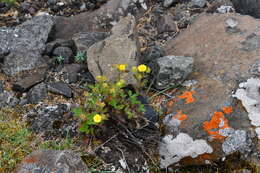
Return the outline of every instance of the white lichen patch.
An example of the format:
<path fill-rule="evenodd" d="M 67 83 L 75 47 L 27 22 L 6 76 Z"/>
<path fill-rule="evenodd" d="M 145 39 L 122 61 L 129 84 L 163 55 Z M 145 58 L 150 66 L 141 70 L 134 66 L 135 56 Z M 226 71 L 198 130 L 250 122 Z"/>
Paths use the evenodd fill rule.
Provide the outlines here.
<path fill-rule="evenodd" d="M 223 143 L 222 146 L 223 152 L 226 154 L 230 154 L 236 151 L 240 151 L 242 152 L 247 149 L 250 144 L 251 143 L 247 140 L 247 136 L 246 131 L 242 130 L 236 130 L 235 132 L 229 135 Z"/>
<path fill-rule="evenodd" d="M 195 158 L 200 155 L 207 153 L 212 153 L 213 151 L 212 146 L 208 145 L 206 141 L 201 139 L 197 140 L 193 140 L 188 134 L 184 133 L 180 133 L 175 139 L 172 135 L 168 135 L 163 138 L 161 144 L 160 142 L 159 151 L 161 157 L 160 166 L 163 168 L 165 168 L 172 164 L 179 162 L 182 159 L 186 157 L 190 157 Z"/>
<path fill-rule="evenodd" d="M 255 126 L 260 127 L 260 92 L 259 94 L 260 86 L 260 79 L 255 78 L 251 78 L 246 81 L 248 82 L 241 83 L 239 84 L 239 88 L 233 96 L 234 97 L 240 100 L 248 113 L 248 116 L 251 121 L 251 124 Z"/>

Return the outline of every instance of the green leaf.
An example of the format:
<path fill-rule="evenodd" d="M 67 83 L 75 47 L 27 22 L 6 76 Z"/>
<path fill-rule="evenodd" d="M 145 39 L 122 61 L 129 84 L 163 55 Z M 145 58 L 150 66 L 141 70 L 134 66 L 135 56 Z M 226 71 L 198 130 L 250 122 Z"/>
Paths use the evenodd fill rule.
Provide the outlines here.
<path fill-rule="evenodd" d="M 79 107 L 77 108 L 72 109 L 72 111 L 76 116 L 80 116 L 83 112 L 82 108 Z"/>

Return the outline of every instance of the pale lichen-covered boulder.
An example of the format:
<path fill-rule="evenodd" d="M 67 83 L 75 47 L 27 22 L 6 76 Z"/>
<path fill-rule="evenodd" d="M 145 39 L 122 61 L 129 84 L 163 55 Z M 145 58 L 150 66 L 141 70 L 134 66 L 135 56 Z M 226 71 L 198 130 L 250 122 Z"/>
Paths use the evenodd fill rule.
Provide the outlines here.
<path fill-rule="evenodd" d="M 168 128 L 168 132 L 173 136 L 173 140 L 177 140 L 181 133 L 186 133 L 194 140 L 203 140 L 212 148 L 213 152 L 204 152 L 195 158 L 190 155 L 181 159 L 181 164 L 205 164 L 224 157 L 237 151 L 241 152 L 243 156 L 251 159 L 255 155 L 260 154 L 257 150 L 258 145 L 256 132 L 258 132 L 258 128 L 255 130 L 254 120 L 251 111 L 259 115 L 259 109 L 257 104 L 252 110 L 253 104 L 259 103 L 259 98 L 255 99 L 260 93 L 256 94 L 259 89 L 259 78 L 252 81 L 251 76 L 257 72 L 257 62 L 260 56 L 260 21 L 252 17 L 228 13 L 230 14 L 203 14 L 196 19 L 186 30 L 182 32 L 174 39 L 167 42 L 165 46 L 166 55 L 189 56 L 194 58 L 194 69 L 189 77 L 189 81 L 184 82 L 184 87 L 166 104 L 168 113 L 164 121 Z M 177 161 L 173 161 L 166 166 L 177 164 Z M 237 89 L 240 82 L 240 89 Z M 187 151 L 191 150 L 188 146 Z M 251 102 L 253 98 L 255 101 Z M 246 103 L 244 99 L 247 99 Z"/>

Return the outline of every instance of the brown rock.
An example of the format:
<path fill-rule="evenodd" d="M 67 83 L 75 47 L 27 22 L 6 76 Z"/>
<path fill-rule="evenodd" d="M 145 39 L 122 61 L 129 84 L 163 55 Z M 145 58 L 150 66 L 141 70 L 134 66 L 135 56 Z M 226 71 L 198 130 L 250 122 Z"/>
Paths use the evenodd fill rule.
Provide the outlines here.
<path fill-rule="evenodd" d="M 169 107 L 170 112 L 175 116 L 179 110 L 188 117 L 182 121 L 178 128 L 182 132 L 188 133 L 194 139 L 202 139 L 207 140 L 212 147 L 214 151 L 211 158 L 220 158 L 227 153 L 231 153 L 237 150 L 242 152 L 251 144 L 247 140 L 244 131 L 248 132 L 251 126 L 246 112 L 240 102 L 232 97 L 232 93 L 240 82 L 250 77 L 249 69 L 256 61 L 260 56 L 260 21 L 248 16 L 242 16 L 238 14 L 203 14 L 185 31 L 179 34 L 176 39 L 168 41 L 165 47 L 167 55 L 184 56 L 190 56 L 194 58 L 194 71 L 189 78 L 197 81 L 197 84 L 193 85 L 192 88 L 188 88 L 176 94 L 179 96 L 185 91 L 192 91 L 193 99 L 182 95 L 182 98 L 176 97 L 173 107 Z M 221 137 L 208 134 L 203 128 L 203 123 L 210 120 L 215 112 L 222 112 L 227 120 L 229 127 L 233 129 L 232 135 L 223 136 Z M 232 106 L 232 114 L 224 114 L 223 107 Z M 233 25 L 227 24 L 228 18 L 238 22 Z M 239 136 L 242 142 L 236 143 Z"/>

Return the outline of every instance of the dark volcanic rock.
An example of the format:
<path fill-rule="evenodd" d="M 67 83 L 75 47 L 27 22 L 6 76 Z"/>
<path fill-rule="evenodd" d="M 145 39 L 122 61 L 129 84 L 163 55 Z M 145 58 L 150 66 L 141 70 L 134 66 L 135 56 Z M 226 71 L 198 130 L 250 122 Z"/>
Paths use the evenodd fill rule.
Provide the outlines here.
<path fill-rule="evenodd" d="M 58 47 L 54 49 L 53 54 L 54 57 L 59 57 L 60 55 L 63 59 L 63 63 L 68 64 L 73 62 L 73 52 L 70 48 L 66 47 Z"/>
<path fill-rule="evenodd" d="M 140 57 L 140 61 L 141 63 L 145 63 L 146 64 L 151 62 L 152 61 L 164 56 L 165 54 L 165 52 L 163 48 L 157 45 L 149 47 L 147 50 L 145 50 L 144 54 Z"/>
<path fill-rule="evenodd" d="M 68 106 L 64 104 L 60 104 L 52 106 L 44 105 L 38 105 L 33 109 L 25 115 L 26 120 L 28 123 L 31 130 L 42 135 L 45 139 L 51 139 L 59 137 L 66 137 L 67 135 L 71 136 L 75 136 L 77 133 L 77 120 L 75 119 L 74 118 L 73 114 L 68 111 L 70 111 Z"/>
<path fill-rule="evenodd" d="M 75 43 L 78 50 L 79 51 L 83 51 L 81 52 L 87 51 L 89 47 L 93 45 L 93 44 L 97 42 L 105 39 L 108 35 L 108 33 L 102 32 L 91 32 L 81 33 L 82 32 L 78 33 L 74 35 L 73 34 L 72 41 L 73 39 Z"/>
<path fill-rule="evenodd" d="M 45 49 L 44 54 L 46 54 L 50 56 L 51 56 L 54 49 L 58 47 L 66 47 L 70 48 L 73 52 L 75 55 L 77 51 L 77 49 L 73 40 L 57 39 L 51 42 L 47 43 Z"/>
<path fill-rule="evenodd" d="M 260 1 L 258 0 L 232 0 L 233 3 L 236 11 L 240 13 L 250 15 L 257 18 L 260 18 Z"/>
<path fill-rule="evenodd" d="M 31 20 L 27 21 L 20 26 L 14 29 L 13 28 L 1 27 L 0 30 L 0 59 L 4 56 L 4 72 L 9 75 L 12 75 L 18 72 L 25 70 L 29 70 L 39 66 L 44 63 L 41 56 L 45 48 L 45 44 L 48 39 L 51 32 L 54 24 L 53 17 L 44 15 L 35 17 Z"/>
<path fill-rule="evenodd" d="M 72 151 L 68 150 L 57 151 L 55 150 L 46 150 L 44 151 L 35 151 L 23 159 L 21 164 L 17 167 L 16 173 L 37 173 L 41 172 L 48 173 L 52 172 L 59 173 L 89 173 L 88 169 L 86 165 L 78 154 Z"/>
<path fill-rule="evenodd" d="M 66 97 L 71 98 L 72 96 L 72 89 L 66 84 L 62 82 L 54 82 L 56 83 L 52 83 L 48 84 L 48 91 L 49 91 L 56 94 L 64 95 Z"/>
<path fill-rule="evenodd" d="M 62 70 L 65 74 L 65 78 L 66 78 L 65 80 L 69 82 L 67 83 L 74 83 L 78 81 L 81 71 L 82 72 L 86 70 L 87 70 L 87 65 L 83 64 L 68 64 L 67 66 L 66 64 Z"/>
<path fill-rule="evenodd" d="M 46 98 L 47 94 L 47 88 L 46 84 L 42 83 L 40 84 L 39 84 L 30 89 L 27 95 L 27 99 L 28 103 L 31 103 L 36 104 Z"/>
<path fill-rule="evenodd" d="M 153 71 L 152 72 L 153 78 L 155 79 L 155 83 L 154 84 L 157 89 L 164 89 L 170 86 L 178 84 L 187 78 L 188 75 L 192 72 L 193 66 L 193 58 L 191 57 L 177 56 L 167 56 L 156 59 L 149 64 L 149 65 Z"/>
<path fill-rule="evenodd" d="M 16 91 L 24 92 L 28 90 L 35 85 L 41 82 L 45 79 L 45 70 L 42 71 L 42 72 L 30 74 L 27 76 L 18 80 L 13 86 L 13 90 Z"/>

